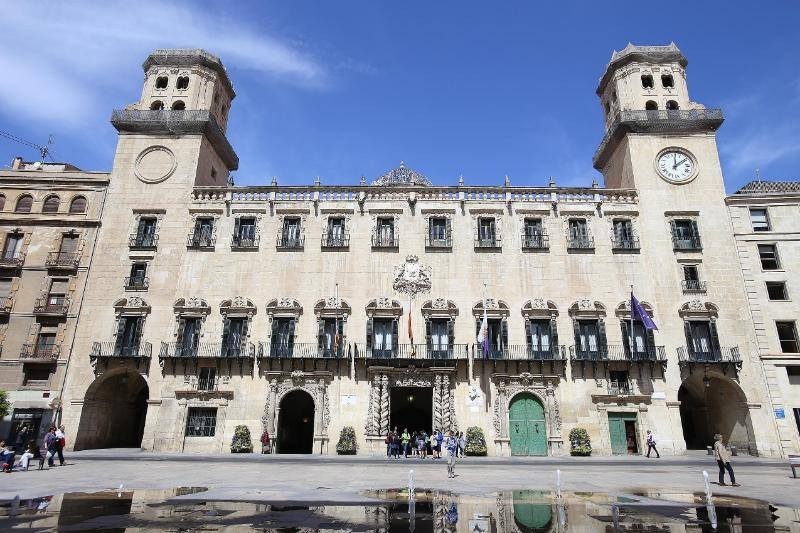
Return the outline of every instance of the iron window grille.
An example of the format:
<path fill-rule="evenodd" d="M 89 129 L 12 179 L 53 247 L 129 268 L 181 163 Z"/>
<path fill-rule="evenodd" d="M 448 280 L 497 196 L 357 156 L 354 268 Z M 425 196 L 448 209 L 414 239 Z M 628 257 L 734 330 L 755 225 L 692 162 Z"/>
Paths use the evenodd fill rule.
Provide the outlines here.
<path fill-rule="evenodd" d="M 188 410 L 186 432 L 186 437 L 212 437 L 215 435 L 217 412 L 217 408 L 191 407 Z"/>

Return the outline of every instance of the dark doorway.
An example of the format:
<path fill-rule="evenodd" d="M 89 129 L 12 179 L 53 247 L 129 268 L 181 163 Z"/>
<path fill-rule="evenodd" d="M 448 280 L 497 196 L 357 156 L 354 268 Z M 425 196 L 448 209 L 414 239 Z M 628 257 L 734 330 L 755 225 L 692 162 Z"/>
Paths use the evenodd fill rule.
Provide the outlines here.
<path fill-rule="evenodd" d="M 390 424 L 392 428 L 397 427 L 401 433 L 406 427 L 410 432 L 424 430 L 429 433 L 437 428 L 433 428 L 432 410 L 433 406 L 432 395 L 433 389 L 428 387 L 393 387 L 391 391 L 390 406 L 391 404 Z"/>
<path fill-rule="evenodd" d="M 146 380 L 137 372 L 126 371 L 99 378 L 90 386 L 85 398 L 75 444 L 75 450 L 99 448 L 128 447 L 136 448 L 141 447 L 147 410 L 147 400 L 150 392 Z"/>
<path fill-rule="evenodd" d="M 313 450 L 314 426 L 314 401 L 306 391 L 296 390 L 287 394 L 280 402 L 280 415 L 279 415 L 277 452 L 284 454 L 310 454 Z"/>
<path fill-rule="evenodd" d="M 625 422 L 625 429 L 627 450 L 628 454 L 638 454 L 638 449 L 636 429 L 636 424 L 635 420 L 629 420 Z"/>

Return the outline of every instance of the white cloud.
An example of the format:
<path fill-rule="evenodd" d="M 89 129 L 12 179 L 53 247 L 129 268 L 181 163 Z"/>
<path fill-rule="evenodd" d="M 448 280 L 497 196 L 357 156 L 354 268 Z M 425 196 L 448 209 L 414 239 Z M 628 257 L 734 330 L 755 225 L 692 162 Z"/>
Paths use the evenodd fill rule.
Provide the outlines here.
<path fill-rule="evenodd" d="M 0 113 L 17 118 L 50 122 L 57 121 L 67 127 L 77 128 L 100 116 L 107 117 L 110 109 L 129 102 L 119 101 L 120 93 L 131 95 L 131 74 L 153 48 L 192 47 L 204 48 L 221 57 L 226 66 L 249 70 L 259 77 L 307 87 L 324 87 L 328 81 L 328 69 L 307 53 L 255 27 L 248 20 L 218 15 L 207 6 L 179 3 L 170 5 L 152 0 L 138 0 L 134 2 L 106 1 L 102 2 L 58 1 L 4 3 L 3 29 L 0 33 L 0 68 L 6 78 L 0 85 Z"/>
<path fill-rule="evenodd" d="M 800 131 L 796 128 L 776 128 L 768 131 L 754 132 L 744 132 L 737 137 L 721 145 L 721 149 L 726 161 L 734 171 L 752 171 L 757 168 L 763 168 L 772 163 L 784 158 L 800 154 Z"/>

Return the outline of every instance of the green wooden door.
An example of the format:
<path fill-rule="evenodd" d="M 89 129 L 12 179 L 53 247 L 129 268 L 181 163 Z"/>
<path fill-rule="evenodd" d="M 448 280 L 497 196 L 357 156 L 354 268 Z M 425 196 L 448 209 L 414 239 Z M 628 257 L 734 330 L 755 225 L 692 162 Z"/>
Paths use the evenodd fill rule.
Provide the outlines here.
<path fill-rule="evenodd" d="M 625 425 L 626 421 L 635 421 L 637 416 L 633 413 L 608 413 L 609 430 L 612 454 L 628 454 L 628 449 Z"/>
<path fill-rule="evenodd" d="M 513 491 L 513 506 L 514 520 L 520 531 L 526 532 L 541 531 L 549 530 L 552 518 L 550 499 L 550 492 L 546 493 L 537 491 Z"/>
<path fill-rule="evenodd" d="M 511 455 L 547 455 L 547 436 L 543 406 L 532 394 L 520 394 L 513 399 L 509 409 L 509 431 L 511 451 Z"/>

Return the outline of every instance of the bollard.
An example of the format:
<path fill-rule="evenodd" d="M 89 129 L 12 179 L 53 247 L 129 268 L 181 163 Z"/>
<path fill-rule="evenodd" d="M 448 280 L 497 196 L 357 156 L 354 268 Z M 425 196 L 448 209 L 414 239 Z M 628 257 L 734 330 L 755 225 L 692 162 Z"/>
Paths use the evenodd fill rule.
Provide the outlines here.
<path fill-rule="evenodd" d="M 707 455 L 713 455 L 713 450 L 712 446 L 708 446 L 706 447 L 707 451 Z"/>

